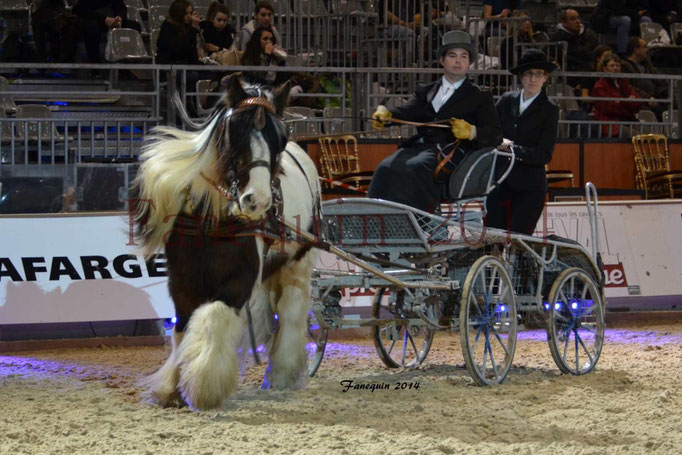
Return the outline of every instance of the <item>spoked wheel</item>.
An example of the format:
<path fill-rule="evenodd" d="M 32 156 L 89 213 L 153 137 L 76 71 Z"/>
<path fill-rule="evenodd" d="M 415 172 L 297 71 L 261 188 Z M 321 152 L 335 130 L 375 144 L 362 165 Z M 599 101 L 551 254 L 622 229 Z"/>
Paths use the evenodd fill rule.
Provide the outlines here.
<path fill-rule="evenodd" d="M 419 317 L 412 314 L 408 315 L 403 306 L 403 294 L 397 291 L 392 291 L 382 288 L 374 296 L 372 307 L 372 317 L 379 319 L 394 319 L 395 321 L 383 326 L 373 326 L 371 330 L 374 343 L 380 358 L 387 367 L 392 368 L 404 367 L 416 368 L 424 361 L 430 349 L 434 335 L 434 331 L 422 324 L 410 324 L 406 319 Z M 428 313 L 435 311 L 430 305 L 426 311 L 430 320 L 438 320 L 437 316 Z M 399 325 L 398 322 L 405 322 Z"/>
<path fill-rule="evenodd" d="M 315 317 L 314 313 L 310 310 L 308 317 L 307 338 L 308 338 L 306 346 L 308 357 L 308 376 L 313 377 L 317 371 L 323 359 L 328 336 L 328 329 L 324 328 L 321 328 Z"/>
<path fill-rule="evenodd" d="M 547 329 L 549 346 L 553 358 L 556 364 L 562 372 L 580 375 L 590 372 L 596 365 L 602 351 L 604 332 L 604 308 L 602 295 L 598 286 L 584 271 L 578 268 L 565 269 L 555 280 L 548 296 L 549 313 Z"/>
<path fill-rule="evenodd" d="M 463 290 L 460 312 L 460 336 L 463 353 L 467 370 L 475 382 L 482 386 L 501 383 L 507 375 L 511 367 L 516 345 L 517 323 L 517 314 L 514 293 L 510 278 L 501 261 L 492 256 L 483 256 L 476 261 L 468 273 Z"/>

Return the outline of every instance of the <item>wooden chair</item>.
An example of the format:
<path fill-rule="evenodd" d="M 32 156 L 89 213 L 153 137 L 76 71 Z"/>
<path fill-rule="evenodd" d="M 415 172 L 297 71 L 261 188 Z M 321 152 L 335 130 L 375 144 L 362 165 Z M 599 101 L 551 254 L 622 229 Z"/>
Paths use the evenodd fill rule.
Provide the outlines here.
<path fill-rule="evenodd" d="M 655 134 L 641 134 L 633 137 L 632 141 L 635 153 L 636 179 L 637 189 L 644 189 L 645 199 L 682 197 L 682 170 L 671 170 L 667 136 Z"/>
<path fill-rule="evenodd" d="M 318 139 L 321 150 L 321 163 L 322 171 L 325 177 L 331 180 L 355 187 L 357 192 L 365 193 L 371 181 L 373 171 L 361 171 L 360 168 L 358 148 L 356 138 L 352 135 L 343 135 L 345 136 L 327 137 L 322 137 Z M 330 188 L 336 185 L 327 182 L 327 187 Z"/>
<path fill-rule="evenodd" d="M 552 185 L 552 184 L 566 181 L 570 181 L 570 187 L 574 187 L 575 185 L 573 172 L 569 170 L 549 170 L 547 165 L 545 165 L 545 169 L 548 186 Z"/>

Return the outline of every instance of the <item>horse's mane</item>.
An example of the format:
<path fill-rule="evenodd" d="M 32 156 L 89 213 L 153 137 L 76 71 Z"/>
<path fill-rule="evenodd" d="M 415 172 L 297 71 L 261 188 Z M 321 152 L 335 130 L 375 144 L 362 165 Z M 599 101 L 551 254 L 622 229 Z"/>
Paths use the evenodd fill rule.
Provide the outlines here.
<path fill-rule="evenodd" d="M 185 190 L 189 188 L 192 201 L 197 201 L 203 209 L 202 216 L 214 216 L 218 218 L 221 205 L 220 196 L 216 191 L 210 191 L 209 183 L 199 174 L 203 171 L 217 168 L 214 131 L 220 119 L 220 115 L 214 115 L 205 129 L 196 131 L 183 131 L 173 127 L 161 126 L 154 129 L 143 149 L 142 161 L 135 183 L 139 191 L 139 200 L 135 214 L 137 226 L 137 235 L 143 246 L 145 256 L 150 255 L 163 246 L 165 234 L 171 230 L 176 217 L 182 212 L 186 201 Z M 217 177 L 210 174 L 211 179 Z"/>
<path fill-rule="evenodd" d="M 224 119 L 234 102 L 224 95 L 218 106 L 209 119 L 195 131 L 184 131 L 170 126 L 158 126 L 152 132 L 142 150 L 142 162 L 135 183 L 139 201 L 135 210 L 136 236 L 142 245 L 143 252 L 147 257 L 163 247 L 166 234 L 172 229 L 175 218 L 185 210 L 187 191 L 194 206 L 201 209 L 201 216 L 218 221 L 224 215 L 223 208 L 227 201 L 201 174 L 216 182 L 223 182 L 221 171 L 229 168 L 231 159 L 249 145 L 249 131 L 253 129 L 255 110 L 243 112 L 228 121 Z M 266 115 L 269 128 L 263 128 L 263 136 L 272 150 L 282 150 L 286 142 L 286 132 Z M 273 95 L 257 86 L 247 86 L 244 93 L 250 96 L 266 96 L 271 99 Z M 219 162 L 218 149 L 231 149 L 230 153 L 222 153 Z"/>

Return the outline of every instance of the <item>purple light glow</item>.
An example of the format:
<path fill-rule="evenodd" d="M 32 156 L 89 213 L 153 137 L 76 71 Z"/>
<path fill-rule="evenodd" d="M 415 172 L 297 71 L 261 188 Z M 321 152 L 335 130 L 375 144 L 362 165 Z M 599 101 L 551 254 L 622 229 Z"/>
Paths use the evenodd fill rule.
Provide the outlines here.
<path fill-rule="evenodd" d="M 74 377 L 80 379 L 90 378 L 97 369 L 86 366 L 68 362 L 52 361 L 43 360 L 29 357 L 11 356 L 0 356 L 0 377 L 11 375 L 19 375 L 24 377 L 43 378 L 58 376 L 65 376 Z"/>
<path fill-rule="evenodd" d="M 328 341 L 325 351 L 325 358 L 359 357 L 370 358 L 378 356 L 374 347 L 375 346 L 365 346 L 337 343 L 329 343 Z M 316 343 L 308 343 L 307 346 L 308 353 L 311 354 L 316 350 Z"/>
<path fill-rule="evenodd" d="M 682 344 L 682 333 L 674 333 L 650 331 L 639 331 L 623 329 L 606 329 L 604 344 L 632 344 L 658 346 L 668 344 L 674 344 L 678 345 Z M 543 329 L 536 330 L 526 330 L 518 332 L 517 337 L 518 340 L 547 342 L 547 332 Z M 579 330 L 580 336 L 584 339 L 591 339 L 591 334 L 584 330 Z"/>

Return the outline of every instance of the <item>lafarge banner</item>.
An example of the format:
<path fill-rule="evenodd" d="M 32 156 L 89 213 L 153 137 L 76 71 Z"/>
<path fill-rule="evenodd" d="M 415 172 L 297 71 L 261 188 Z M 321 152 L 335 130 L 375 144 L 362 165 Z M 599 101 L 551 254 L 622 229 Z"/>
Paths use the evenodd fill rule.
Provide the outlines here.
<path fill-rule="evenodd" d="M 0 217 L 0 324 L 170 318 L 174 315 L 173 306 L 167 291 L 166 266 L 163 254 L 145 262 L 128 234 L 127 218 L 122 215 L 85 216 L 58 215 L 52 216 Z M 635 309 L 649 309 L 682 308 L 682 202 L 659 203 L 638 202 L 634 203 L 601 203 L 599 224 L 602 255 L 605 263 L 607 308 L 628 307 Z M 578 241 L 591 251 L 589 223 L 585 204 L 561 203 L 550 205 L 537 227 L 536 235 L 554 234 Z M 372 290 L 350 289 L 344 293 L 343 306 L 370 306 Z M 327 253 L 322 253 L 318 262 L 319 268 L 347 270 L 350 265 Z"/>
<path fill-rule="evenodd" d="M 169 318 L 175 315 L 172 302 L 168 294 L 165 261 L 162 255 L 145 262 L 128 235 L 127 218 L 123 215 L 93 216 L 57 216 L 48 216 L 0 218 L 0 320 L 0 324 L 63 322 Z"/>

